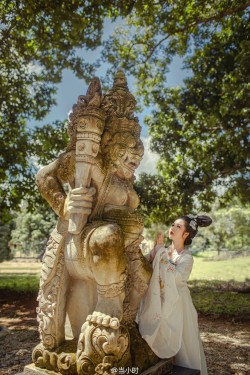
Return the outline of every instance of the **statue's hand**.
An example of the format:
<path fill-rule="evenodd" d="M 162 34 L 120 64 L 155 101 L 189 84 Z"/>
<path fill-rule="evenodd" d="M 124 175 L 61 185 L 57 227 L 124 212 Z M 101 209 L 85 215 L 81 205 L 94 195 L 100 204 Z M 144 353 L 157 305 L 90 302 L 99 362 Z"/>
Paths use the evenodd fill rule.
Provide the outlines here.
<path fill-rule="evenodd" d="M 65 219 L 69 219 L 69 215 L 79 213 L 85 215 L 90 215 L 92 211 L 94 195 L 96 193 L 96 189 L 93 187 L 88 188 L 86 187 L 81 187 L 73 189 L 72 189 L 69 193 L 65 201 L 64 208 L 64 215 Z"/>

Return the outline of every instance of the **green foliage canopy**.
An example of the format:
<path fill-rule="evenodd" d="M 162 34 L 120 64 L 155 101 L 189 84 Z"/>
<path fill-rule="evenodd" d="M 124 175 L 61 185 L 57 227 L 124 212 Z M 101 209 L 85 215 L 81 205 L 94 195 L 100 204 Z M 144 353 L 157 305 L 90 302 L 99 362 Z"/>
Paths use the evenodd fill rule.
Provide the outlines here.
<path fill-rule="evenodd" d="M 80 78 L 87 79 L 92 76 L 96 65 L 91 65 L 77 54 L 80 48 L 93 49 L 101 45 L 104 18 L 109 16 L 113 21 L 119 16 L 126 19 L 126 25 L 104 44 L 103 59 L 114 66 L 121 65 L 138 80 L 138 96 L 142 96 L 146 105 L 154 109 L 152 115 L 147 121 L 152 139 L 152 148 L 161 154 L 158 176 L 143 175 L 138 185 L 138 190 L 142 198 L 144 212 L 151 216 L 152 220 L 171 221 L 177 213 L 199 208 L 207 209 L 220 190 L 227 200 L 236 194 L 244 201 L 248 195 L 246 167 L 247 126 L 249 122 L 249 113 L 247 109 L 247 100 L 249 92 L 249 1 L 226 0 L 210 2 L 201 0 L 153 1 L 101 1 L 91 0 L 83 2 L 79 0 L 69 2 L 64 0 L 50 1 L 10 1 L 4 0 L 0 2 L 1 22 L 1 51 L 0 140 L 0 206 L 2 213 L 12 207 L 17 207 L 23 197 L 28 195 L 34 197 L 34 185 L 30 183 L 38 163 L 46 163 L 65 146 L 66 139 L 64 133 L 56 134 L 55 129 L 62 129 L 59 123 L 33 131 L 27 131 L 27 121 L 42 120 L 55 103 L 56 84 L 61 81 L 63 69 L 70 69 Z M 182 56 L 189 74 L 182 88 L 167 88 L 167 75 L 171 62 L 176 55 Z"/>
<path fill-rule="evenodd" d="M 60 0 L 51 1 L 47 0 L 1 0 L 0 5 L 0 42 L 1 46 L 0 65 L 1 80 L 0 85 L 0 207 L 1 213 L 7 212 L 10 207 L 16 208 L 24 196 L 33 194 L 34 187 L 32 181 L 40 147 L 34 151 L 34 144 L 39 134 L 44 140 L 48 131 L 53 134 L 53 125 L 50 131 L 48 127 L 33 134 L 33 131 L 27 128 L 27 122 L 32 123 L 33 120 L 42 120 L 48 113 L 55 103 L 56 85 L 61 81 L 63 69 L 71 69 L 78 78 L 87 79 L 93 76 L 95 64 L 89 64 L 83 56 L 79 56 L 79 49 L 91 50 L 101 45 L 103 28 L 105 16 L 115 20 L 118 15 L 125 16 L 129 13 L 133 2 L 129 0 L 125 2 L 117 0 L 111 2 L 107 0 L 89 0 L 85 1 L 77 0 L 72 1 Z M 55 151 L 61 151 L 63 145 L 55 143 L 53 147 Z M 46 159 L 43 154 L 42 160 Z M 46 163 L 50 160 L 48 156 Z"/>
<path fill-rule="evenodd" d="M 222 208 L 218 207 L 218 202 L 215 203 L 211 214 L 213 221 L 212 225 L 206 228 L 202 228 L 198 234 L 197 238 L 194 239 L 192 246 L 192 250 L 202 251 L 207 250 L 217 251 L 218 255 L 222 251 L 241 252 L 250 250 L 249 244 L 250 226 L 250 205 L 242 205 L 237 199 L 233 199 L 232 203 L 227 206 L 228 207 Z"/>
<path fill-rule="evenodd" d="M 247 168 L 247 161 L 249 122 L 249 52 L 250 42 L 248 0 L 239 2 L 234 0 L 209 2 L 201 0 L 180 0 L 178 1 L 159 1 L 155 2 L 143 1 L 135 9 L 122 30 L 118 30 L 107 43 L 103 55 L 104 59 L 112 63 L 121 60 L 123 67 L 136 77 L 138 86 L 138 96 L 143 95 L 144 103 L 153 108 L 152 115 L 147 120 L 152 141 L 152 149 L 160 154 L 160 161 L 158 167 L 159 174 L 155 176 L 143 174 L 137 186 L 142 199 L 144 213 L 154 221 L 169 222 L 180 213 L 203 209 L 208 211 L 210 204 L 220 194 L 226 203 L 236 194 L 244 202 L 249 201 L 249 192 Z M 181 56 L 189 77 L 185 79 L 182 87 L 173 88 L 167 87 L 167 74 L 174 56 Z"/>

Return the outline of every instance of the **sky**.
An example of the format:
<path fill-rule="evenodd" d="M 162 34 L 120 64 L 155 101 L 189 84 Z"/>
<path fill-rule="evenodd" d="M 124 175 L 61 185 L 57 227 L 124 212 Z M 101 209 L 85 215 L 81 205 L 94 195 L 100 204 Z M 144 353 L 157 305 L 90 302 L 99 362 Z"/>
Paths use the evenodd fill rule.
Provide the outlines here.
<path fill-rule="evenodd" d="M 76 102 L 79 95 L 85 95 L 88 85 L 85 81 L 77 78 L 72 71 L 68 70 L 64 70 L 63 75 L 62 82 L 57 85 L 58 89 L 57 93 L 56 98 L 57 105 L 53 107 L 51 111 L 45 118 L 42 122 L 43 124 L 52 122 L 56 120 L 65 120 L 73 105 Z M 176 57 L 170 67 L 170 71 L 167 76 L 168 87 L 181 85 L 186 75 L 181 69 L 181 60 Z M 140 120 L 140 123 L 142 127 L 142 135 L 146 137 L 147 135 L 147 127 L 143 124 L 143 119 L 150 111 L 150 109 L 145 108 L 142 114 L 137 114 Z M 107 65 L 103 64 L 103 66 L 97 71 L 96 76 L 103 76 L 107 68 Z M 129 89 L 132 94 L 136 91 L 132 80 L 129 80 Z M 90 57 L 87 61 L 91 61 L 92 56 L 93 52 L 88 52 L 85 54 L 85 58 Z"/>
<path fill-rule="evenodd" d="M 36 125 L 40 126 L 59 120 L 63 121 L 68 118 L 68 115 L 72 107 L 77 100 L 78 96 L 86 94 L 86 92 L 88 85 L 85 81 L 77 78 L 71 70 L 64 70 L 61 84 L 60 82 L 57 86 L 56 104 L 42 122 L 30 124 L 32 126 Z M 141 137 L 145 147 L 144 157 L 137 171 L 137 175 L 143 172 L 154 173 L 156 169 L 156 164 L 158 160 L 158 155 L 150 151 L 150 139 L 148 135 L 147 127 L 144 123 L 144 117 L 150 113 L 151 108 L 144 108 L 142 113 L 135 114 L 139 119 L 140 124 L 142 127 Z M 175 58 L 170 66 L 170 70 L 167 76 L 167 84 L 169 87 L 182 85 L 183 81 L 187 74 L 181 69 L 182 63 L 181 58 Z M 79 50 L 79 55 L 83 55 L 87 62 L 92 62 L 101 56 L 100 55 L 101 48 L 96 49 L 98 50 L 92 51 Z M 117 25 L 117 21 L 114 25 L 108 20 L 104 25 L 104 39 L 107 39 Z M 103 78 L 107 69 L 107 64 L 103 64 L 98 70 L 95 75 Z M 128 83 L 129 89 L 132 94 L 136 91 L 132 79 L 128 79 Z"/>

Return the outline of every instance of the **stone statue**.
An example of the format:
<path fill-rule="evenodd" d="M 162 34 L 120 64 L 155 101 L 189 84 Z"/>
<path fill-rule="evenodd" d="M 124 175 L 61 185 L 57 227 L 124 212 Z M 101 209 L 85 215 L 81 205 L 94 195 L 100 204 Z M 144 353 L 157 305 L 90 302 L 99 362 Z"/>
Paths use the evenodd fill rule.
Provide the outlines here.
<path fill-rule="evenodd" d="M 59 217 L 57 227 L 51 234 L 43 260 L 37 309 L 41 343 L 33 350 L 33 361 L 37 367 L 65 374 L 112 374 L 112 368 L 135 366 L 141 371 L 159 360 L 141 338 L 134 322 L 141 298 L 145 292 L 151 275 L 151 266 L 142 255 L 139 246 L 142 240 L 143 221 L 136 211 L 139 204 L 139 199 L 133 187 L 134 173 L 140 162 L 143 155 L 143 145 L 140 139 L 140 126 L 133 114 L 136 103 L 135 99 L 128 89 L 126 77 L 120 69 L 115 76 L 113 88 L 102 96 L 99 78 L 93 79 L 85 96 L 80 96 L 69 117 L 68 131 L 70 139 L 66 151 L 53 162 L 39 171 L 37 175 L 37 183 L 41 193 Z M 66 341 L 65 330 L 66 317 L 71 328 L 71 339 Z"/>

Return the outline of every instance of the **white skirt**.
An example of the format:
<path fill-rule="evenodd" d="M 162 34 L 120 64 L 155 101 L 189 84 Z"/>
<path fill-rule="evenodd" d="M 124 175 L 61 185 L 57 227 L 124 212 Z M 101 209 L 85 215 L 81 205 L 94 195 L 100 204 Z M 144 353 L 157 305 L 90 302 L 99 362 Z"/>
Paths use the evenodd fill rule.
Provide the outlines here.
<path fill-rule="evenodd" d="M 175 267 L 168 262 L 166 251 L 164 249 L 157 252 L 153 264 L 153 271 L 148 290 L 141 304 L 137 319 L 139 326 L 140 333 L 157 356 L 161 358 L 169 358 L 175 356 L 175 364 L 184 367 L 201 370 L 201 375 L 207 375 L 206 361 L 199 333 L 198 324 L 197 313 L 193 305 L 189 290 L 186 283 L 178 288 L 175 276 Z"/>

